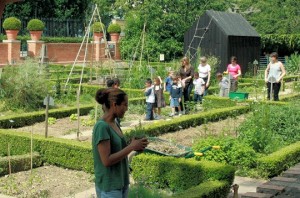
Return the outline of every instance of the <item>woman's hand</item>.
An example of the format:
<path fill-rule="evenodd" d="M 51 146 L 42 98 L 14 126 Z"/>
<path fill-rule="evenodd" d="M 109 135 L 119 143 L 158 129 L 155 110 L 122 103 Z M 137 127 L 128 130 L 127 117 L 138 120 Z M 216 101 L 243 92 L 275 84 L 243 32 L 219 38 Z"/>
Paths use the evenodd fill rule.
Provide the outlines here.
<path fill-rule="evenodd" d="M 265 79 L 265 83 L 268 83 L 268 79 L 266 77 Z"/>
<path fill-rule="evenodd" d="M 130 144 L 130 145 L 134 151 L 140 151 L 145 149 L 149 143 L 147 139 L 148 138 L 137 139 L 133 138 Z"/>
<path fill-rule="evenodd" d="M 209 83 L 206 83 L 206 88 L 210 87 L 209 86 Z"/>

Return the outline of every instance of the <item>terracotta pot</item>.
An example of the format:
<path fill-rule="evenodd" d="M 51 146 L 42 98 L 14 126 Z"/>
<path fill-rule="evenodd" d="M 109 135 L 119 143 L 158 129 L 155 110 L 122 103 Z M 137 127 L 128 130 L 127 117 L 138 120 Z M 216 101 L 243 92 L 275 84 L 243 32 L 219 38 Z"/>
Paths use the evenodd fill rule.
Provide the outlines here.
<path fill-rule="evenodd" d="M 94 39 L 94 41 L 99 42 L 100 42 L 103 37 L 103 33 L 101 32 L 95 32 L 93 33 Z"/>
<path fill-rule="evenodd" d="M 111 41 L 113 41 L 118 42 L 119 40 L 120 34 L 118 33 L 110 33 Z"/>
<path fill-rule="evenodd" d="M 43 31 L 30 31 L 31 40 L 36 41 L 40 40 L 40 39 L 42 35 Z"/>
<path fill-rule="evenodd" d="M 7 40 L 16 40 L 17 38 L 17 37 L 19 30 L 5 30 L 7 36 Z"/>

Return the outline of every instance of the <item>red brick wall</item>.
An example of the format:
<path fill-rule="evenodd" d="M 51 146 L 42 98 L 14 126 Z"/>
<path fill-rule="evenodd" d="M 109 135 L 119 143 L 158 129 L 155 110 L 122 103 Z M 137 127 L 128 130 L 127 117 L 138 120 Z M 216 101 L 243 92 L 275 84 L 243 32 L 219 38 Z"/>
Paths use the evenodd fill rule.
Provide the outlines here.
<path fill-rule="evenodd" d="M 7 65 L 8 61 L 8 45 L 5 43 L 0 43 L 0 66 L 2 66 Z"/>
<path fill-rule="evenodd" d="M 47 43 L 47 55 L 50 62 L 74 62 L 75 59 L 80 48 L 81 43 Z M 88 44 L 87 59 L 88 61 L 91 60 L 92 54 L 92 49 L 93 45 L 92 44 Z M 83 61 L 85 53 L 86 45 L 83 45 L 83 47 L 79 54 L 78 61 Z"/>

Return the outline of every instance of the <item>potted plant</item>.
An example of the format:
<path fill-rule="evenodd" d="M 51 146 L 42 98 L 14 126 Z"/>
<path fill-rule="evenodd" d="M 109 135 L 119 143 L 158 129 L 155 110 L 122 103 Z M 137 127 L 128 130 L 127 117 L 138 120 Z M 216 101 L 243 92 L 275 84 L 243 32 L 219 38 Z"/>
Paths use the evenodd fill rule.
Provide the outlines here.
<path fill-rule="evenodd" d="M 100 41 L 100 40 L 103 36 L 103 30 L 105 29 L 105 25 L 103 23 L 99 22 L 95 22 L 92 26 L 91 30 L 92 30 L 94 38 L 94 41 Z"/>
<path fill-rule="evenodd" d="M 3 27 L 6 33 L 8 41 L 9 40 L 16 40 L 17 38 L 18 33 L 21 28 L 21 21 L 15 17 L 8 17 L 10 18 L 6 18 L 3 23 Z"/>
<path fill-rule="evenodd" d="M 45 26 L 44 22 L 38 19 L 32 19 L 28 22 L 27 26 L 27 30 L 30 32 L 31 40 L 37 41 L 40 40 L 42 34 L 45 27 Z"/>
<path fill-rule="evenodd" d="M 108 33 L 110 33 L 111 39 L 111 41 L 113 41 L 117 42 L 119 39 L 121 31 L 121 26 L 118 24 L 110 24 L 108 28 Z"/>

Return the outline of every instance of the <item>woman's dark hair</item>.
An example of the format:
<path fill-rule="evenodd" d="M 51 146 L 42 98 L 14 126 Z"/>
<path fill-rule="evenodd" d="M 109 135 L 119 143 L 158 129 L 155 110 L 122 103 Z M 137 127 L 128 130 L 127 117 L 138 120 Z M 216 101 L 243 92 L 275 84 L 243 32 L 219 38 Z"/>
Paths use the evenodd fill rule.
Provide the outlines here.
<path fill-rule="evenodd" d="M 112 88 L 114 84 L 114 80 L 110 79 L 108 80 L 107 80 L 106 84 L 108 88 Z"/>
<path fill-rule="evenodd" d="M 236 56 L 232 56 L 231 58 L 231 62 L 232 61 L 238 62 L 236 61 L 238 60 Z"/>
<path fill-rule="evenodd" d="M 149 84 L 152 84 L 152 80 L 149 78 L 147 78 L 145 82 Z"/>
<path fill-rule="evenodd" d="M 95 99 L 99 104 L 104 105 L 109 109 L 110 107 L 111 102 L 115 102 L 117 105 L 121 105 L 122 102 L 126 100 L 125 99 L 127 95 L 125 92 L 120 89 L 112 88 L 101 88 L 103 89 L 99 89 L 96 94 Z"/>
<path fill-rule="evenodd" d="M 120 84 L 121 84 L 119 79 L 118 78 L 114 78 L 113 81 L 114 81 L 114 85 L 120 86 Z"/>
<path fill-rule="evenodd" d="M 276 52 L 274 52 L 270 54 L 270 57 L 276 57 L 274 58 L 278 59 L 278 53 Z"/>

